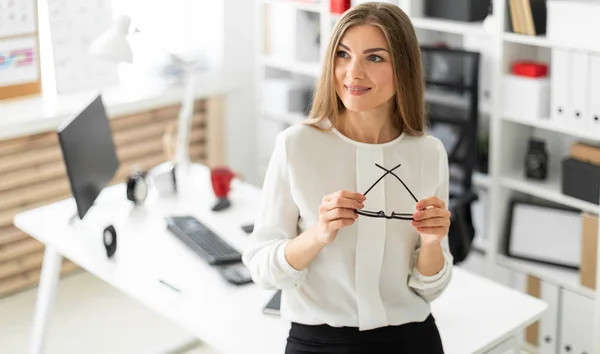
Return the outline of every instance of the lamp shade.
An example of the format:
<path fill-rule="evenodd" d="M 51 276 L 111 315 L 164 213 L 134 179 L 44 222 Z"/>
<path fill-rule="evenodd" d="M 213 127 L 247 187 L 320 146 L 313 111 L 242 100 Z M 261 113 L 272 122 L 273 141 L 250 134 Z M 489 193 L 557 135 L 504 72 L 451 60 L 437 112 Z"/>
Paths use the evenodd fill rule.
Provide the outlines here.
<path fill-rule="evenodd" d="M 132 63 L 133 59 L 132 50 L 127 38 L 131 21 L 128 16 L 121 16 L 116 20 L 108 31 L 100 35 L 90 46 L 89 51 L 92 55 L 114 62 L 121 62 Z"/>

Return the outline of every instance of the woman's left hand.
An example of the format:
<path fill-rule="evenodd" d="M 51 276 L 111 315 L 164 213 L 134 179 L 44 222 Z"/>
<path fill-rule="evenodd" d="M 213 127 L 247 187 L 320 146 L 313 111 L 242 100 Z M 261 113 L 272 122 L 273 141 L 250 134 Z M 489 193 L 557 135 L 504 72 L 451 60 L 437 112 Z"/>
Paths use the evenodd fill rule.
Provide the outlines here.
<path fill-rule="evenodd" d="M 417 210 L 413 215 L 414 220 L 412 222 L 413 227 L 420 233 L 421 239 L 421 243 L 424 245 L 430 245 L 439 243 L 441 239 L 447 235 L 449 230 L 451 213 L 446 207 L 445 203 L 437 197 L 433 196 L 419 201 L 416 205 Z"/>

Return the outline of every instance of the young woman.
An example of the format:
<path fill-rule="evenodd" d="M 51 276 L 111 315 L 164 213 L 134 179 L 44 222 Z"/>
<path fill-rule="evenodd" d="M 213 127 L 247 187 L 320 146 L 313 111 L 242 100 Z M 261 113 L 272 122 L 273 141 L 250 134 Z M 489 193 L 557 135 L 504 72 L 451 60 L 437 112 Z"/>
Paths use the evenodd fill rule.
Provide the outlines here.
<path fill-rule="evenodd" d="M 282 289 L 281 316 L 292 323 L 286 347 L 286 354 L 315 353 L 405 353 L 434 354 L 443 353 L 442 342 L 428 304 L 442 293 L 450 281 L 453 261 L 446 236 L 450 226 L 448 157 L 441 141 L 424 133 L 424 82 L 420 52 L 415 32 L 407 15 L 397 6 L 381 3 L 367 3 L 351 8 L 337 23 L 331 38 L 309 121 L 291 127 L 279 134 L 264 182 L 261 206 L 255 224 L 252 243 L 243 256 L 243 261 L 250 270 L 254 281 L 266 288 Z"/>

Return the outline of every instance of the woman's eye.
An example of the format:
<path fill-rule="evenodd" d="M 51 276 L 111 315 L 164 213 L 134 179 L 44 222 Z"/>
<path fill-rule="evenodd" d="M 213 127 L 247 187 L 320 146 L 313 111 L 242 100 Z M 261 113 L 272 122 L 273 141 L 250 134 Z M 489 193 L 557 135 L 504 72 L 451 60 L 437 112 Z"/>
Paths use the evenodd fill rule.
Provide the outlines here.
<path fill-rule="evenodd" d="M 369 56 L 367 60 L 374 62 L 379 62 L 383 60 L 380 56 L 374 55 L 370 55 L 372 56 Z"/>
<path fill-rule="evenodd" d="M 347 58 L 348 56 L 348 54 L 344 51 L 339 51 L 336 53 L 338 57 L 343 58 Z"/>

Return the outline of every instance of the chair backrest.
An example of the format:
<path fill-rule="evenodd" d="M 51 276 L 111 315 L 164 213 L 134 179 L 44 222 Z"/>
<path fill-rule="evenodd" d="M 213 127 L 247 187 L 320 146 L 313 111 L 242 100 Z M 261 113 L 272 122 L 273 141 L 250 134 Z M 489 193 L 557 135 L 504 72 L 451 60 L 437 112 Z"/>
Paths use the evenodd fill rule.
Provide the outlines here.
<path fill-rule="evenodd" d="M 470 252 L 475 235 L 475 231 L 472 220 L 471 203 L 478 197 L 472 190 L 472 174 L 478 160 L 477 142 L 479 105 L 479 53 L 475 52 L 436 46 L 421 46 L 422 59 L 426 86 L 426 96 L 428 125 L 430 133 L 443 141 L 449 156 L 450 170 L 450 208 L 453 212 L 451 227 L 448 234 L 451 253 L 453 254 L 455 265 L 464 261 Z"/>
<path fill-rule="evenodd" d="M 480 53 L 466 50 L 429 45 L 420 45 L 426 86 L 426 98 L 428 125 L 434 135 L 439 137 L 444 143 L 448 152 L 452 172 L 453 188 L 458 193 L 462 191 L 470 191 L 472 187 L 472 174 L 478 162 L 477 141 L 479 106 L 479 81 Z"/>

